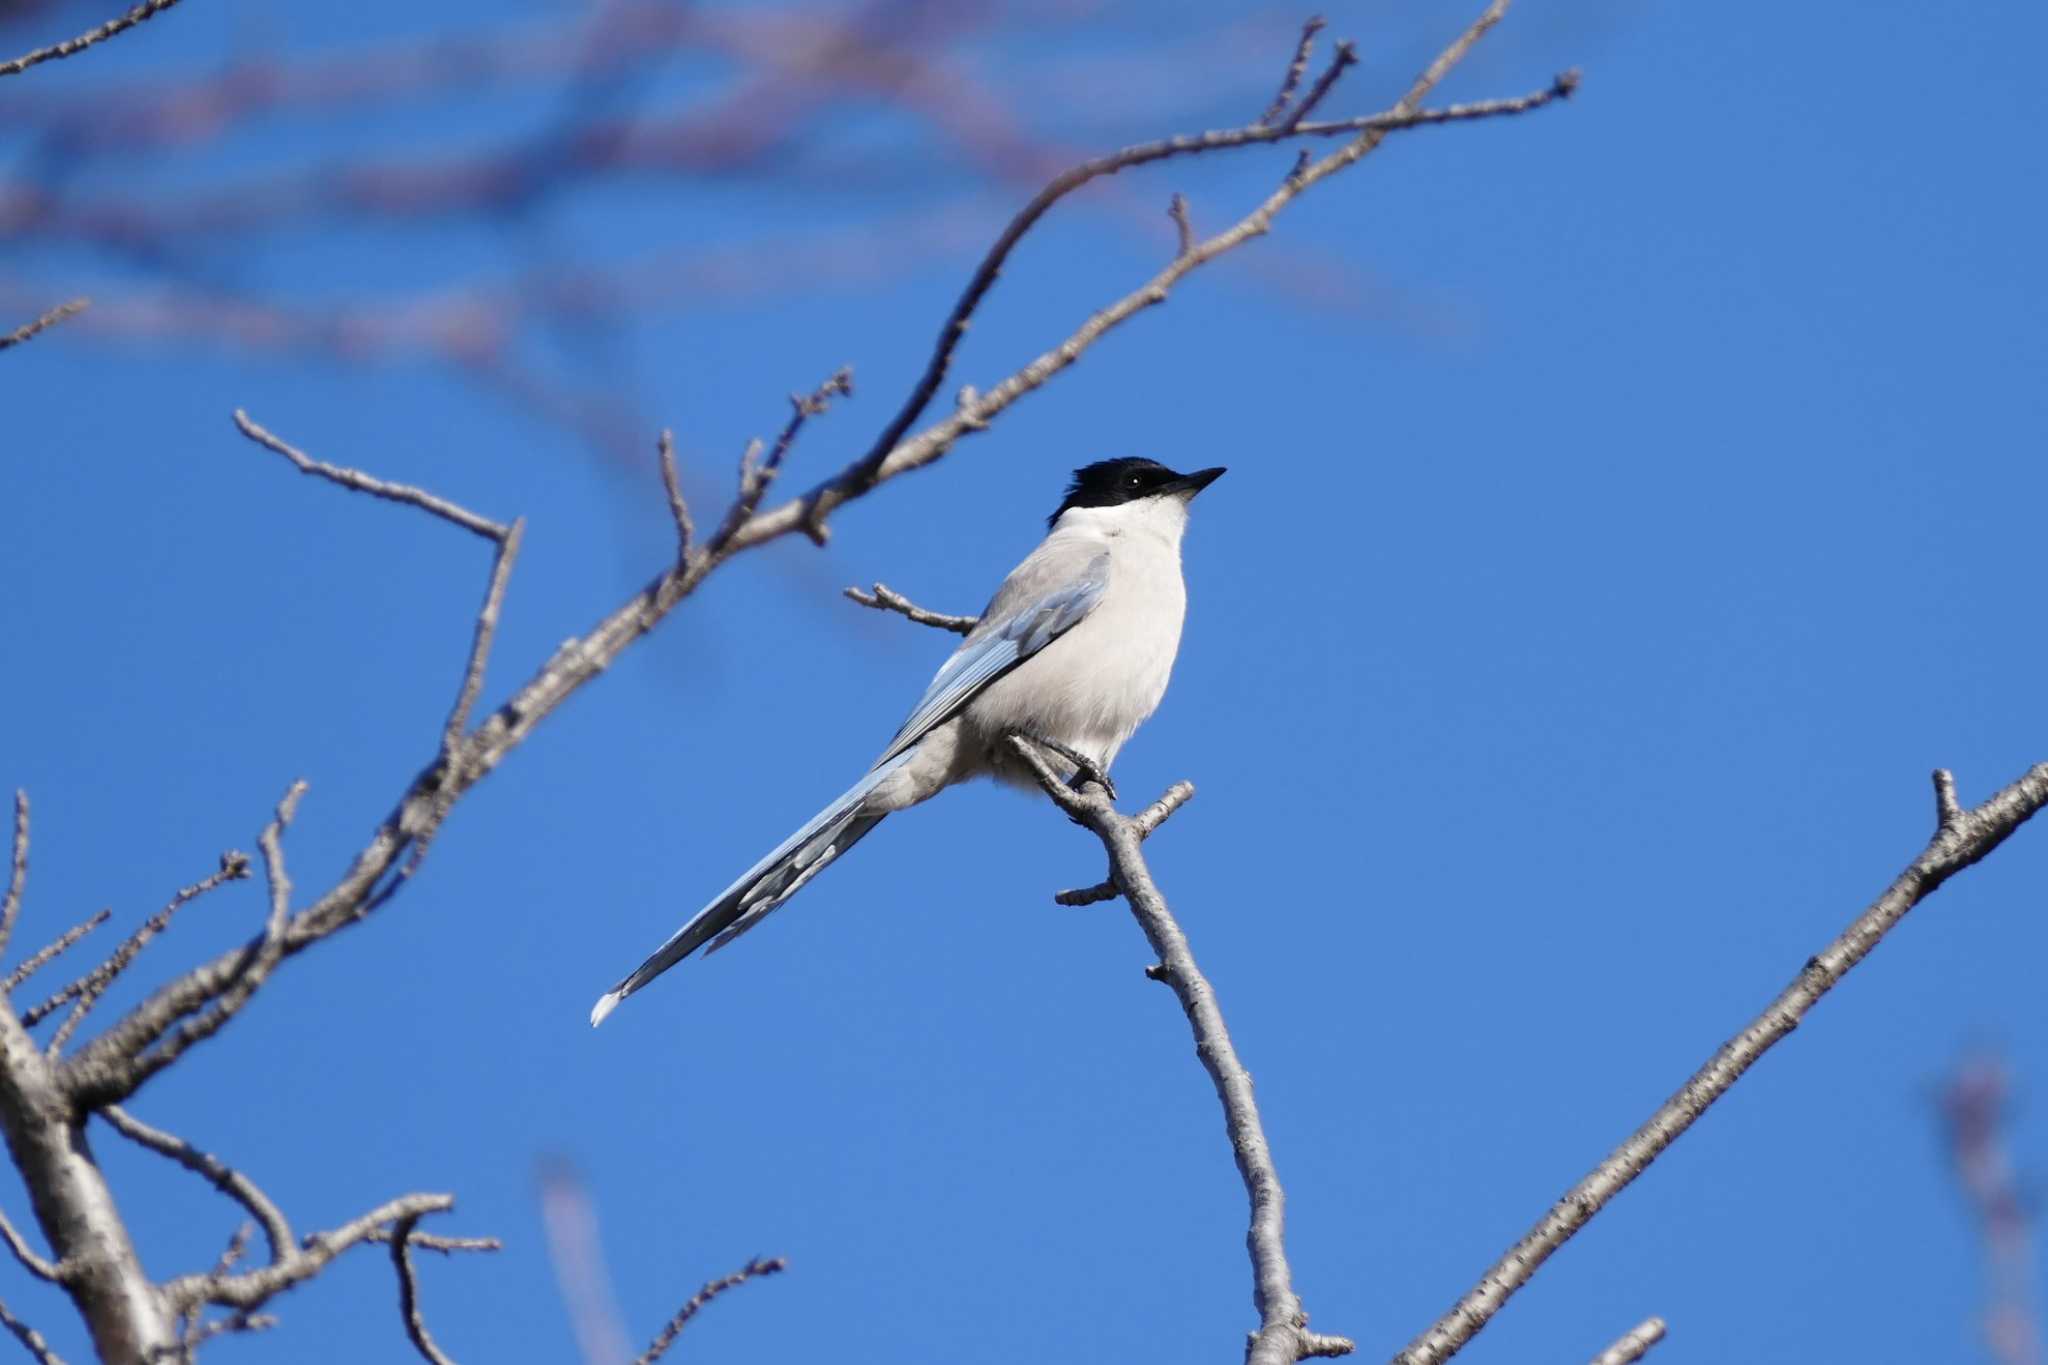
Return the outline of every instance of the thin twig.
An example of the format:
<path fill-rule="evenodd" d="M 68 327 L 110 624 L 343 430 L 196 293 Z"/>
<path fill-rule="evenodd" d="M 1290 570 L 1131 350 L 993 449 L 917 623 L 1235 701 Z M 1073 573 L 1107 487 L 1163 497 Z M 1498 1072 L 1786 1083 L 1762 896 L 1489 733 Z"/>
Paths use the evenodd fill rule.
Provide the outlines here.
<path fill-rule="evenodd" d="M 35 973 L 111 917 L 111 910 L 102 908 L 84 921 L 69 929 L 57 939 L 18 965 L 0 984 L 0 995 L 7 995 L 26 982 Z"/>
<path fill-rule="evenodd" d="M 454 1365 L 437 1346 L 428 1330 L 419 1306 L 417 1281 L 411 1258 L 411 1235 L 421 1215 L 414 1213 L 402 1218 L 394 1225 L 390 1238 L 390 1254 L 398 1278 L 400 1314 L 409 1339 L 422 1357 L 432 1365 Z"/>
<path fill-rule="evenodd" d="M 113 982 L 168 925 L 180 907 L 228 882 L 248 877 L 249 863 L 246 855 L 232 850 L 222 854 L 216 872 L 198 882 L 179 890 L 166 905 L 113 950 L 107 959 L 22 1015 L 23 1026 L 31 1026 L 52 1013 L 68 999 L 77 1001 L 47 1045 L 46 1054 L 55 1057 Z"/>
<path fill-rule="evenodd" d="M 49 328 L 85 310 L 90 304 L 90 300 L 80 297 L 59 305 L 13 331 L 0 336 L 0 351 L 26 342 Z"/>
<path fill-rule="evenodd" d="M 46 61 L 64 58 L 116 35 L 174 6 L 180 0 L 145 0 L 122 16 L 69 40 L 33 51 L 0 65 L 0 78 L 13 75 Z"/>
<path fill-rule="evenodd" d="M 507 526 L 476 515 L 454 503 L 413 486 L 384 481 L 351 468 L 337 466 L 306 455 L 250 419 L 244 410 L 238 409 L 233 414 L 236 427 L 250 440 L 286 458 L 303 473 L 323 478 L 350 489 L 383 499 L 411 505 L 492 541 L 503 541 L 511 532 Z"/>
<path fill-rule="evenodd" d="M 1069 787 L 1028 740 L 1016 736 L 1009 742 L 1057 806 L 1100 838 L 1111 862 L 1112 876 L 1159 961 L 1146 974 L 1172 988 L 1190 1024 L 1197 1053 L 1221 1101 L 1232 1151 L 1250 1203 L 1249 1249 L 1260 1328 L 1250 1342 L 1245 1365 L 1290 1365 L 1305 1358 L 1346 1355 L 1356 1348 L 1351 1339 L 1308 1331 L 1306 1313 L 1294 1290 L 1284 1244 L 1284 1191 L 1265 1135 L 1250 1076 L 1237 1056 L 1213 989 L 1196 962 L 1187 939 L 1153 880 L 1143 857 L 1137 818 L 1123 816 L 1098 784 Z M 1155 804 L 1162 822 L 1177 804 L 1171 791 Z"/>
<path fill-rule="evenodd" d="M 2048 762 L 2043 762 L 1978 807 L 1943 822 L 1927 846 L 1885 891 L 1840 936 L 1807 962 L 1790 985 L 1607 1158 L 1557 1202 L 1541 1222 L 1504 1255 L 1463 1299 L 1396 1357 L 1397 1365 L 1436 1365 L 1456 1354 L 1533 1275 L 1537 1269 L 1709 1109 L 1765 1052 L 1793 1032 L 1810 1009 L 1877 945 L 1907 912 L 1956 873 L 1986 856 L 2048 801 Z"/>
<path fill-rule="evenodd" d="M 1664 1339 L 1667 1328 L 1661 1317 L 1650 1317 L 1593 1359 L 1590 1365 L 1632 1365 L 1643 1358 L 1653 1347 Z"/>
<path fill-rule="evenodd" d="M 1175 225 L 1177 237 L 1176 259 L 1189 255 L 1193 249 L 1195 236 L 1189 213 L 1188 204 L 1184 195 L 1177 192 L 1170 197 L 1168 215 Z"/>
<path fill-rule="evenodd" d="M 1317 34 L 1327 25 L 1323 16 L 1313 16 L 1304 23 L 1296 51 L 1272 102 L 1256 122 L 1260 127 L 1271 126 L 1285 113 L 1304 74 Z"/>
<path fill-rule="evenodd" d="M 842 590 L 844 595 L 858 604 L 875 609 L 895 612 L 916 623 L 964 635 L 970 633 L 978 623 L 979 617 L 938 613 L 922 608 L 880 582 L 875 582 L 870 593 L 852 585 Z"/>
<path fill-rule="evenodd" d="M 97 1111 L 118 1133 L 141 1146 L 171 1160 L 208 1180 L 214 1187 L 241 1205 L 260 1224 L 268 1244 L 270 1264 L 277 1265 L 294 1253 L 297 1245 L 288 1220 L 281 1210 L 254 1182 L 215 1156 L 194 1146 L 189 1141 L 143 1122 L 116 1105 L 107 1105 Z M 215 1275 L 225 1272 L 226 1266 L 217 1267 Z"/>
<path fill-rule="evenodd" d="M 15 794 L 10 877 L 4 896 L 0 896 L 0 952 L 4 952 L 11 938 L 21 905 L 26 883 L 30 843 L 29 804 L 25 789 L 18 789 Z"/>
<path fill-rule="evenodd" d="M 1282 132 L 1292 134 L 1298 133 L 1307 117 L 1322 103 L 1346 70 L 1358 61 L 1355 45 L 1347 40 L 1336 44 L 1331 61 L 1300 103 L 1280 126 Z"/>
<path fill-rule="evenodd" d="M 4 1303 L 0 1303 L 0 1325 L 5 1327 L 41 1365 L 64 1365 L 63 1361 L 36 1330 L 15 1316 L 8 1309 Z"/>
<path fill-rule="evenodd" d="M 472 644 L 466 661 L 463 680 L 443 731 L 443 753 L 445 761 L 453 761 L 457 744 L 466 731 L 470 714 L 481 692 L 510 574 L 523 540 L 525 518 L 516 518 L 496 545 L 485 597 L 473 627 Z"/>
<path fill-rule="evenodd" d="M 786 1257 L 755 1258 L 735 1272 L 706 1284 L 688 1300 L 635 1361 L 633 1365 L 653 1365 L 669 1348 L 694 1316 L 716 1297 L 752 1279 L 779 1273 L 787 1268 Z"/>
<path fill-rule="evenodd" d="M 198 1326 L 184 1337 L 182 1345 L 188 1357 L 201 1345 L 220 1336 L 234 1333 L 266 1331 L 277 1326 L 279 1320 L 271 1315 L 240 1311 Z"/>
<path fill-rule="evenodd" d="M 711 541 L 708 552 L 715 556 L 723 551 L 740 528 L 752 517 L 767 489 L 777 476 L 799 432 L 809 419 L 827 411 L 834 396 L 852 394 L 852 371 L 844 366 L 808 394 L 790 394 L 791 414 L 764 460 L 759 458 L 762 450 L 759 441 L 751 442 L 742 456 L 738 495 L 727 511 Z M 802 529 L 818 544 L 824 544 L 824 527 L 807 523 Z"/>
<path fill-rule="evenodd" d="M 51 1283 L 63 1283 L 66 1277 L 65 1267 L 40 1255 L 32 1248 L 4 1214 L 0 1212 L 0 1241 L 4 1241 L 18 1262 L 34 1276 Z"/>
<path fill-rule="evenodd" d="M 676 559 L 679 564 L 688 558 L 694 533 L 694 524 L 680 485 L 675 457 L 673 432 L 667 428 L 661 432 L 658 444 L 659 463 L 671 516 L 676 528 L 678 544 Z"/>

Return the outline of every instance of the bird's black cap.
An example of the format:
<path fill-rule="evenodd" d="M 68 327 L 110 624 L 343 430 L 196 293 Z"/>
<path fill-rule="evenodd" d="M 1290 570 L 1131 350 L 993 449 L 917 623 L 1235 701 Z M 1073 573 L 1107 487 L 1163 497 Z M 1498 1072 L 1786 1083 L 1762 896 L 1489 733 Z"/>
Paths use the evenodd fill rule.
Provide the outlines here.
<path fill-rule="evenodd" d="M 1075 470 L 1063 501 L 1047 521 L 1049 526 L 1057 523 L 1059 517 L 1071 508 L 1110 507 L 1148 497 L 1174 495 L 1190 497 L 1226 472 L 1221 466 L 1183 475 L 1151 459 L 1126 457 L 1097 462 Z"/>

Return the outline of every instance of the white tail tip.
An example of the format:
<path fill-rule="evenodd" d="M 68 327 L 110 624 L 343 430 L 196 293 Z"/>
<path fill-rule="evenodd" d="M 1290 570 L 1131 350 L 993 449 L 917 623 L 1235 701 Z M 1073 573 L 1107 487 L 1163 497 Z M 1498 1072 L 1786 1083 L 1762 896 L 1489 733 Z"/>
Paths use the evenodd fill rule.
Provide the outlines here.
<path fill-rule="evenodd" d="M 602 1023 L 624 998 L 621 993 L 615 991 L 606 993 L 597 1002 L 590 1013 L 590 1024 L 594 1029 Z"/>

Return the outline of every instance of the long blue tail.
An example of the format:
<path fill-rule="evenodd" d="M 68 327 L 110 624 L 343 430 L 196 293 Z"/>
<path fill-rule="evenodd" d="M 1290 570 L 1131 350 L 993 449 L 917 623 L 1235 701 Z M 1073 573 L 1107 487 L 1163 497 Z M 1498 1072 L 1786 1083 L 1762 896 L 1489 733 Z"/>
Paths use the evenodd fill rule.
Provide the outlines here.
<path fill-rule="evenodd" d="M 866 796 L 914 755 L 914 748 L 879 765 L 748 870 L 681 927 L 646 960 L 597 1001 L 590 1015 L 592 1027 L 599 1025 L 620 1002 L 709 941 L 713 952 L 748 930 L 791 897 L 815 875 L 873 829 L 888 812 L 862 809 Z"/>

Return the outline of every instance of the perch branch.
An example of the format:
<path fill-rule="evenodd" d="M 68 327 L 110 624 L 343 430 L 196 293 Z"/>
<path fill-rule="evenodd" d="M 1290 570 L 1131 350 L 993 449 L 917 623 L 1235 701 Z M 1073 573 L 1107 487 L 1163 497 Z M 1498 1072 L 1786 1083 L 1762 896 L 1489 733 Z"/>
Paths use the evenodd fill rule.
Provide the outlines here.
<path fill-rule="evenodd" d="M 978 617 L 934 612 L 917 606 L 908 599 L 880 582 L 875 582 L 871 594 L 851 585 L 842 591 L 849 600 L 870 608 L 895 612 L 916 623 L 964 635 L 972 631 L 978 622 Z"/>
<path fill-rule="evenodd" d="M 1085 783 L 1076 791 L 1059 777 L 1030 742 L 1020 737 L 1009 741 L 1053 802 L 1100 839 L 1110 859 L 1113 878 L 1159 961 L 1146 975 L 1171 987 L 1190 1024 L 1197 1053 L 1219 1096 L 1233 1153 L 1250 1205 L 1249 1249 L 1254 1279 L 1253 1301 L 1261 1320 L 1246 1357 L 1247 1365 L 1290 1365 L 1304 1358 L 1346 1355 L 1356 1348 L 1349 1339 L 1309 1332 L 1307 1315 L 1294 1291 L 1284 1245 L 1284 1192 L 1263 1128 L 1250 1076 L 1237 1056 L 1213 989 L 1196 962 L 1187 939 L 1149 873 L 1143 858 L 1138 820 L 1119 813 L 1099 784 Z M 1177 804 L 1171 791 L 1156 804 L 1161 822 Z"/>
<path fill-rule="evenodd" d="M 1650 1317 L 1595 1357 L 1590 1365 L 1631 1365 L 1640 1360 L 1666 1336 L 1666 1324 L 1661 1317 Z"/>
<path fill-rule="evenodd" d="M 646 1350 L 635 1360 L 634 1365 L 654 1365 L 671 1346 L 682 1331 L 697 1314 L 716 1297 L 750 1280 L 779 1273 L 787 1268 L 787 1260 L 781 1257 L 753 1259 L 738 1270 L 719 1279 L 708 1282 L 691 1297 L 657 1335 Z"/>
<path fill-rule="evenodd" d="M 0 350 L 4 350 L 28 341 L 49 328 L 85 310 L 89 305 L 89 299 L 78 298 L 59 305 L 13 331 L 0 336 Z"/>
<path fill-rule="evenodd" d="M 1169 788 L 1162 796 L 1132 819 L 1132 824 L 1141 840 L 1148 837 L 1196 793 L 1192 782 L 1181 781 Z M 1053 897 L 1056 903 L 1064 906 L 1077 907 L 1117 898 L 1121 893 L 1115 880 L 1113 866 L 1110 876 L 1093 887 L 1059 892 Z"/>
<path fill-rule="evenodd" d="M 1877 945 L 1913 907 L 1958 872 L 1985 857 L 2048 801 L 2048 763 L 2041 763 L 1972 811 L 1940 802 L 1940 820 L 1933 838 L 1890 886 L 1840 936 L 1807 962 L 1783 992 L 1738 1035 L 1725 1044 L 1641 1127 L 1562 1198 L 1536 1226 L 1501 1258 L 1463 1299 L 1396 1357 L 1397 1365 L 1434 1365 L 1455 1355 L 1534 1274 L 1539 1267 L 1681 1135 L 1767 1051 L 1795 1029 L 1810 1009 Z M 1944 771 L 1934 775 L 1937 792 L 1952 790 L 1952 778 Z"/>

